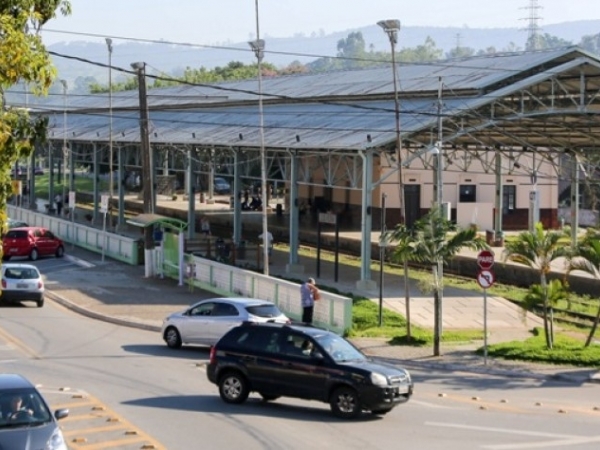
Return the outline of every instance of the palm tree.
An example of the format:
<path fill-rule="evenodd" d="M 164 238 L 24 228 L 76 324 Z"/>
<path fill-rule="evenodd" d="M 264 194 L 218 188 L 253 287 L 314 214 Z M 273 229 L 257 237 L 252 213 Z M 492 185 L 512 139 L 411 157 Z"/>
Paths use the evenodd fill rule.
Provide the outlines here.
<path fill-rule="evenodd" d="M 543 314 L 545 338 L 548 349 L 552 349 L 553 345 L 553 336 L 550 327 L 550 323 L 552 312 L 548 294 L 548 286 L 547 277 L 551 270 L 551 263 L 558 258 L 568 256 L 568 247 L 560 240 L 567 236 L 563 230 L 551 230 L 545 231 L 541 223 L 537 223 L 532 231 L 527 231 L 520 233 L 514 241 L 506 241 L 505 246 L 504 261 L 508 260 L 525 265 L 539 272 L 540 278 L 540 284 L 543 295 Z"/>
<path fill-rule="evenodd" d="M 586 233 L 586 235 L 576 247 L 573 255 L 569 259 L 569 264 L 567 273 L 574 271 L 582 271 L 587 273 L 597 280 L 600 280 L 600 238 L 596 232 Z M 592 341 L 600 321 L 600 302 L 594 322 L 584 346 L 588 347 Z"/>
<path fill-rule="evenodd" d="M 434 297 L 434 356 L 440 356 L 441 325 L 442 321 L 441 314 L 442 280 L 438 269 L 440 261 L 445 264 L 463 248 L 480 249 L 488 248 L 487 244 L 477 233 L 475 229 L 459 229 L 451 222 L 444 218 L 438 208 L 432 208 L 429 213 L 417 222 L 412 233 L 408 231 L 404 225 L 400 225 L 388 233 L 389 240 L 398 242 L 392 256 L 394 261 L 409 261 L 421 263 L 431 266 L 433 278 L 432 282 Z"/>
<path fill-rule="evenodd" d="M 548 303 L 552 308 L 560 300 L 562 300 L 568 297 L 568 292 L 565 285 L 560 279 L 550 280 L 545 291 L 540 284 L 535 284 L 530 287 L 521 305 L 522 309 L 524 318 L 527 312 L 533 310 L 540 305 L 543 305 L 545 296 L 546 298 L 547 295 Z M 550 324 L 550 335 L 554 337 L 553 321 L 551 317 Z"/>

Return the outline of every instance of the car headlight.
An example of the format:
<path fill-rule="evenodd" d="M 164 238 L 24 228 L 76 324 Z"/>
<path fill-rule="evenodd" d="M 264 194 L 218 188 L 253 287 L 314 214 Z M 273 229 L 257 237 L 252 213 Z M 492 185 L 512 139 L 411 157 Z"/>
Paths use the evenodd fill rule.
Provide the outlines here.
<path fill-rule="evenodd" d="M 52 435 L 46 444 L 45 450 L 68 450 L 61 430 L 57 427 L 54 431 Z"/>
<path fill-rule="evenodd" d="M 370 378 L 373 385 L 383 387 L 387 387 L 388 385 L 388 381 L 387 377 L 381 374 L 377 373 L 371 373 Z"/>

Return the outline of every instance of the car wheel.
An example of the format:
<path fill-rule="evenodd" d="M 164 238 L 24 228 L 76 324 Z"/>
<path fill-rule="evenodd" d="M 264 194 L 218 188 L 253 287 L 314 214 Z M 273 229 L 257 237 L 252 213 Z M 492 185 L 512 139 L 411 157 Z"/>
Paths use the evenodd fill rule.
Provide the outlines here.
<path fill-rule="evenodd" d="M 229 371 L 220 378 L 219 385 L 219 392 L 222 400 L 227 403 L 234 404 L 239 404 L 244 402 L 247 398 L 249 394 L 249 389 L 247 380 L 242 374 L 236 371 Z"/>
<path fill-rule="evenodd" d="M 37 303 L 37 307 L 39 308 L 43 307 L 44 303 L 44 299 L 41 299 L 36 302 Z"/>
<path fill-rule="evenodd" d="M 266 402 L 271 401 L 273 401 L 279 398 L 281 396 L 276 395 L 272 395 L 261 393 L 259 393 L 264 401 Z"/>
<path fill-rule="evenodd" d="M 9 261 L 11 258 L 11 256 L 7 255 L 3 255 L 2 260 L 5 261 Z"/>
<path fill-rule="evenodd" d="M 346 419 L 357 417 L 361 412 L 358 395 L 354 389 L 347 387 L 338 387 L 332 394 L 330 398 L 330 404 L 332 412 L 338 417 Z"/>
<path fill-rule="evenodd" d="M 393 408 L 384 408 L 386 409 L 381 409 L 373 410 L 370 412 L 374 415 L 384 415 L 390 412 Z"/>
<path fill-rule="evenodd" d="M 33 248 L 30 253 L 29 258 L 30 260 L 35 261 L 38 259 L 39 255 L 38 250 L 35 248 Z"/>
<path fill-rule="evenodd" d="M 176 349 L 182 347 L 182 342 L 180 334 L 177 329 L 173 327 L 169 327 L 165 332 L 164 339 L 168 347 Z"/>
<path fill-rule="evenodd" d="M 57 258 L 61 258 L 63 257 L 65 252 L 64 253 L 64 248 L 63 246 L 59 246 L 56 250 L 55 255 Z"/>

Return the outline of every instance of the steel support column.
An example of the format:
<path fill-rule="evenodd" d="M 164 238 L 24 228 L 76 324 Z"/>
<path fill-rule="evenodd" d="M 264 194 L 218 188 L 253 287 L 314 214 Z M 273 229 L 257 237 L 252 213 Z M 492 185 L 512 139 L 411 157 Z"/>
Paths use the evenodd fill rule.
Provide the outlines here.
<path fill-rule="evenodd" d="M 290 152 L 290 172 L 289 215 L 289 240 L 290 244 L 289 261 L 286 270 L 289 273 L 303 273 L 304 269 L 299 263 L 298 253 L 299 243 L 299 211 L 298 182 L 299 160 L 296 150 L 295 151 Z"/>
<path fill-rule="evenodd" d="M 502 229 L 503 225 L 502 221 L 503 205 L 503 194 L 502 171 L 502 155 L 500 149 L 496 147 L 495 158 L 495 182 L 496 186 L 495 193 L 495 205 L 494 228 L 494 238 L 496 241 L 500 241 L 502 236 Z"/>
<path fill-rule="evenodd" d="M 98 147 L 96 143 L 92 143 L 93 159 L 93 200 L 92 223 L 96 224 L 98 219 L 99 205 L 99 152 Z M 65 201 L 63 198 L 63 202 Z"/>
<path fill-rule="evenodd" d="M 371 278 L 371 270 L 370 266 L 371 260 L 371 243 L 372 221 L 372 195 L 373 173 L 373 149 L 368 149 L 360 153 L 363 160 L 363 176 L 361 218 L 361 260 L 360 279 L 357 283 L 358 289 L 372 289 L 376 288 L 376 284 Z"/>
<path fill-rule="evenodd" d="M 186 188 L 188 196 L 188 215 L 187 219 L 188 223 L 188 228 L 187 230 L 189 239 L 193 239 L 195 234 L 195 193 L 193 180 L 194 168 L 193 148 L 188 149 L 188 163 L 187 165 Z"/>
<path fill-rule="evenodd" d="M 241 181 L 240 158 L 238 149 L 232 149 L 234 156 L 234 171 L 233 190 L 232 194 L 234 199 L 233 204 L 233 216 L 234 222 L 233 238 L 235 246 L 239 245 L 242 239 L 242 225 L 241 202 Z M 264 207 L 266 207 L 265 203 Z"/>
<path fill-rule="evenodd" d="M 577 234 L 579 226 L 579 175 L 580 171 L 578 158 L 576 154 L 572 152 L 571 179 L 571 243 L 573 250 L 577 244 Z"/>
<path fill-rule="evenodd" d="M 126 179 L 124 167 L 123 147 L 117 147 L 118 167 L 119 180 L 118 181 L 118 214 L 117 229 L 121 230 L 125 227 L 124 212 L 125 201 L 124 196 L 125 185 Z"/>

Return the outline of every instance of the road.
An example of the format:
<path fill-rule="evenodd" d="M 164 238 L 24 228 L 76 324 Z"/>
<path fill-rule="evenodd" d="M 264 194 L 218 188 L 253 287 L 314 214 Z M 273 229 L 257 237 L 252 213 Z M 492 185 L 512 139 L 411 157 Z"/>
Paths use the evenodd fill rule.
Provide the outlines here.
<path fill-rule="evenodd" d="M 179 449 L 201 448 L 286 449 L 322 448 L 357 449 L 419 448 L 431 450 L 486 449 L 597 449 L 600 444 L 600 386 L 588 384 L 579 386 L 555 382 L 455 372 L 437 372 L 411 368 L 417 389 L 413 399 L 381 419 L 367 415 L 351 423 L 334 418 L 326 404 L 287 399 L 264 404 L 255 394 L 243 405 L 226 405 L 219 399 L 217 388 L 206 381 L 205 366 L 208 356 L 208 349 L 188 347 L 176 350 L 167 349 L 157 333 L 124 327 L 83 317 L 48 300 L 42 309 L 34 305 L 1 307 L 0 312 L 0 360 L 3 372 L 19 372 L 40 385 L 54 408 L 67 405 L 73 414 L 61 424 L 72 449 L 134 448 Z M 49 278 L 66 279 L 65 273 L 86 270 L 86 255 L 82 252 L 79 259 L 37 261 Z"/>

